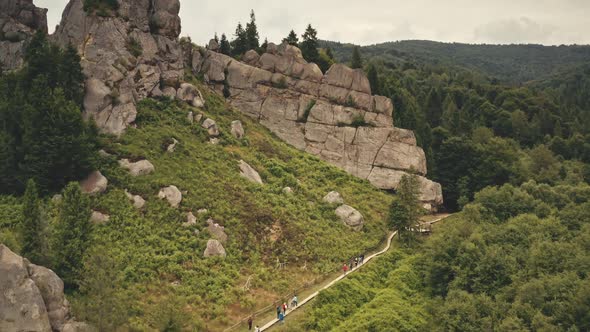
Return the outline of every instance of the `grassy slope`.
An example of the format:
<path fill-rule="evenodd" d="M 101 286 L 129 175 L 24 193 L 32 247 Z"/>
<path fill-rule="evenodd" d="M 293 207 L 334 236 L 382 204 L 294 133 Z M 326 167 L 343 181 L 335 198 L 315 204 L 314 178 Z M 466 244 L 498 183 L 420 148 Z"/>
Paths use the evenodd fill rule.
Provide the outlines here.
<path fill-rule="evenodd" d="M 108 253 L 123 262 L 126 289 L 132 299 L 129 304 L 133 316 L 131 326 L 140 329 L 157 327 L 162 303 L 173 297 L 175 304 L 191 314 L 189 327 L 217 329 L 232 323 L 251 311 L 270 304 L 275 298 L 338 267 L 347 258 L 377 246 L 386 234 L 385 214 L 392 197 L 369 184 L 283 143 L 266 129 L 227 107 L 221 98 L 202 87 L 206 97 L 207 109 L 199 110 L 173 102 L 146 100 L 140 104 L 136 128 L 130 128 L 120 139 L 104 138 L 105 149 L 115 156 L 102 160 L 99 168 L 109 180 L 108 192 L 92 200 L 93 208 L 111 215 L 110 223 L 97 227 L 96 242 L 105 242 Z M 362 232 L 354 232 L 345 227 L 334 214 L 335 207 L 322 202 L 322 197 L 331 190 L 339 191 L 347 203 L 364 213 L 366 226 Z M 206 230 L 206 220 L 209 216 L 225 227 L 229 237 L 226 259 L 202 257 L 209 235 Z M 222 133 L 220 145 L 210 145 L 205 128 L 187 122 L 187 112 L 202 113 L 218 122 Z M 119 158 L 148 158 L 155 166 L 155 173 L 133 178 L 116 163 Z M 160 187 L 175 185 L 186 193 L 179 209 L 174 209 L 156 197 Z M 239 175 L 238 162 L 242 158 L 260 172 L 266 185 L 260 186 L 249 182 Z M 191 228 L 180 227 L 188 211 L 195 212 L 203 207 L 209 210 L 209 215 L 198 216 L 198 226 Z M 246 138 L 238 141 L 229 134 L 231 120 L 241 119 L 246 129 Z M 135 210 L 124 194 L 125 189 L 146 199 L 147 203 L 142 211 Z M 18 203 L 5 198 L 0 220 L 9 217 L 8 212 Z M 166 153 L 165 148 L 172 137 L 180 141 L 175 153 Z M 288 263 L 288 268 L 280 272 L 274 269 L 277 258 Z M 250 291 L 244 291 L 241 286 L 252 276 Z M 295 190 L 291 196 L 281 191 L 287 185 Z M 306 271 L 299 268 L 306 264 Z"/>

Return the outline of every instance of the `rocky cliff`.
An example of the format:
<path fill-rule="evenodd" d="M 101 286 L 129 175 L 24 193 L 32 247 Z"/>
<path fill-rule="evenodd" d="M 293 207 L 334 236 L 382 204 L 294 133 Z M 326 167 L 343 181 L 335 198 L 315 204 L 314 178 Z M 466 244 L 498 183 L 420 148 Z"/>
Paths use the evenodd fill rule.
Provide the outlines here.
<path fill-rule="evenodd" d="M 26 43 L 35 32 L 40 31 L 47 33 L 47 10 L 35 6 L 32 0 L 0 0 L 0 69 L 5 70 L 11 70 L 20 67 L 23 62 L 23 54 Z"/>
<path fill-rule="evenodd" d="M 98 126 L 103 132 L 119 135 L 134 121 L 137 113 L 135 105 L 139 100 L 151 96 L 158 96 L 164 93 L 174 96 L 184 74 L 181 49 L 177 39 L 180 32 L 180 20 L 179 16 L 180 4 L 178 0 L 141 0 L 119 1 L 119 7 L 111 12 L 105 18 L 104 13 L 100 16 L 93 12 L 84 10 L 83 0 L 71 0 L 64 11 L 61 22 L 52 38 L 63 47 L 69 43 L 78 48 L 87 80 L 84 104 L 86 117 L 95 119 Z"/>
<path fill-rule="evenodd" d="M 368 79 L 361 70 L 353 70 L 341 64 L 334 64 L 324 76 L 316 64 L 305 62 L 298 48 L 285 44 L 278 46 L 271 43 L 264 54 L 260 56 L 254 51 L 246 52 L 241 62 L 210 49 L 206 51 L 195 49 L 192 54 L 185 54 L 186 62 L 191 65 L 194 73 L 201 75 L 220 93 L 229 94 L 227 101 L 240 111 L 256 119 L 282 139 L 299 149 L 309 152 L 382 189 L 396 189 L 404 173 L 412 172 L 419 175 L 421 199 L 429 210 L 443 203 L 441 186 L 425 177 L 427 173 L 425 153 L 417 145 L 413 132 L 393 127 L 393 105 L 389 98 L 372 95 Z"/>
<path fill-rule="evenodd" d="M 86 324 L 73 321 L 70 316 L 69 304 L 63 293 L 64 287 L 63 281 L 52 271 L 46 268 L 32 264 L 25 259 L 17 255 L 4 245 L 0 243 L 0 290 L 0 331 L 29 331 L 48 332 L 52 331 L 75 332 L 91 332 L 96 330 Z"/>

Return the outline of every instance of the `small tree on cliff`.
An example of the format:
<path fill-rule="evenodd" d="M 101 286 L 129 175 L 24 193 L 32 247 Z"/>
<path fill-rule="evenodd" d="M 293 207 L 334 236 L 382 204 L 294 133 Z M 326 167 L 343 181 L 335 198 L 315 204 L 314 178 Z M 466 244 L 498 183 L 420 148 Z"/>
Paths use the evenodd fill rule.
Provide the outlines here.
<path fill-rule="evenodd" d="M 220 42 L 220 53 L 227 55 L 230 55 L 231 53 L 231 46 L 225 34 L 222 34 Z"/>
<path fill-rule="evenodd" d="M 90 243 L 93 226 L 90 220 L 90 207 L 89 198 L 82 193 L 78 183 L 72 182 L 63 190 L 63 199 L 60 205 L 53 241 L 54 263 L 55 271 L 63 278 L 65 285 L 69 288 L 76 288 L 78 284 L 78 276 L 83 266 L 83 260 Z"/>
<path fill-rule="evenodd" d="M 36 264 L 42 264 L 43 252 L 43 235 L 38 193 L 36 184 L 34 180 L 30 179 L 27 183 L 26 189 L 23 201 L 22 213 L 23 217 L 22 230 L 22 241 L 23 239 L 22 255 L 27 258 L 32 262 Z"/>
<path fill-rule="evenodd" d="M 246 36 L 246 41 L 247 49 L 245 50 L 258 50 L 259 46 L 259 34 L 257 28 L 255 14 L 253 10 L 251 10 L 250 17 L 250 22 L 246 24 L 246 28 L 245 32 Z"/>
<path fill-rule="evenodd" d="M 380 87 L 379 80 L 376 68 L 374 64 L 370 64 L 368 68 L 367 75 L 370 84 L 371 90 L 373 94 L 380 94 Z"/>
<path fill-rule="evenodd" d="M 232 55 L 235 56 L 240 56 L 246 52 L 247 51 L 248 43 L 246 33 L 241 23 L 238 23 L 236 30 L 234 34 L 235 38 L 231 43 L 232 49 Z"/>
<path fill-rule="evenodd" d="M 364 68 L 363 67 L 363 61 L 360 52 L 360 48 L 357 46 L 356 45 L 353 49 L 351 65 L 351 68 L 356 69 Z"/>
<path fill-rule="evenodd" d="M 299 39 L 297 35 L 294 31 L 295 30 L 291 30 L 287 37 L 282 40 L 282 42 L 286 42 L 290 45 L 294 46 L 298 46 L 299 42 Z"/>
<path fill-rule="evenodd" d="M 300 46 L 302 54 L 306 61 L 310 62 L 317 63 L 318 59 L 319 59 L 318 44 L 317 31 L 309 24 L 305 32 L 302 36 L 303 41 L 301 42 Z"/>

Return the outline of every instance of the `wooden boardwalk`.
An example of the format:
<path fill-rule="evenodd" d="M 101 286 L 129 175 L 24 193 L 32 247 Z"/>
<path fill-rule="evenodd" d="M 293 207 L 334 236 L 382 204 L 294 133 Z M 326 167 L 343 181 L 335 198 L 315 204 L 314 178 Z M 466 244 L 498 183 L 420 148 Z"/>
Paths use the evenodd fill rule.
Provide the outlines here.
<path fill-rule="evenodd" d="M 313 293 L 306 298 L 299 302 L 298 306 L 293 308 L 288 309 L 284 316 L 287 316 L 301 307 L 313 299 L 323 290 L 329 288 L 350 274 L 355 272 L 366 264 L 374 258 L 380 256 L 385 253 L 390 249 L 393 238 L 397 235 L 397 231 L 393 231 L 388 237 L 386 245 L 382 250 L 371 255 L 365 258 L 364 263 L 350 270 L 347 274 L 343 274 L 334 279 L 326 285 L 319 290 Z M 280 321 L 276 318 L 266 323 L 260 328 L 262 332 L 270 328 Z M 446 218 L 451 215 L 445 215 L 437 219 L 429 222 L 427 222 L 431 225 L 440 221 Z"/>

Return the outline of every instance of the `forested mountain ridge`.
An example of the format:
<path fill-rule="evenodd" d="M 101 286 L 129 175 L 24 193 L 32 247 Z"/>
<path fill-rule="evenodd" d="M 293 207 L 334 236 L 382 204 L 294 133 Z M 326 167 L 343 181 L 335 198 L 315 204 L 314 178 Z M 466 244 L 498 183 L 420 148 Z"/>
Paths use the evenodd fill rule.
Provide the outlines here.
<path fill-rule="evenodd" d="M 375 58 L 398 65 L 408 61 L 449 66 L 458 66 L 480 72 L 487 77 L 494 78 L 509 84 L 522 84 L 529 81 L 547 78 L 563 70 L 575 67 L 590 62 L 590 45 L 548 46 L 530 44 L 495 45 L 481 44 L 446 43 L 422 40 L 407 40 L 405 41 L 389 42 L 361 47 L 361 51 L 366 59 Z M 328 41 L 321 41 L 320 46 L 331 48 L 337 60 L 343 62 L 350 62 L 354 45 L 345 43 Z"/>

